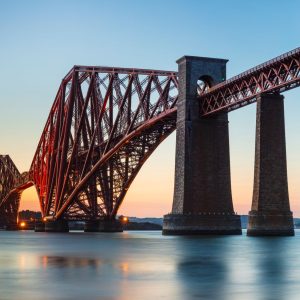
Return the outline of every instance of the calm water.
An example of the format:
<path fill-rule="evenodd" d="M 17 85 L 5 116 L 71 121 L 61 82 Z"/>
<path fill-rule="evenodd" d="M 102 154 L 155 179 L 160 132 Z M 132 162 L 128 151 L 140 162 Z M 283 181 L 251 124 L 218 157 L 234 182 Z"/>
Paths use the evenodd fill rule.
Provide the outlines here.
<path fill-rule="evenodd" d="M 295 237 L 257 238 L 242 236 L 208 237 L 165 237 L 159 232 L 129 232 L 110 234 L 90 234 L 78 232 L 66 234 L 57 234 L 26 232 L 10 232 L 0 231 L 0 300 L 7 300 L 21 299 L 25 300 L 70 299 L 123 299 L 181 299 L 232 299 L 246 300 L 267 299 L 273 300 L 282 299 L 300 299 L 300 232 L 298 231 Z"/>

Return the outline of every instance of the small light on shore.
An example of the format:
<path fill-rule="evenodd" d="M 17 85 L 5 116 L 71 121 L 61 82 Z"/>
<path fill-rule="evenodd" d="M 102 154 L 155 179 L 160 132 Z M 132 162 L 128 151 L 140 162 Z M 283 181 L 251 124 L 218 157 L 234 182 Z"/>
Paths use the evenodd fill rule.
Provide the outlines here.
<path fill-rule="evenodd" d="M 119 221 L 124 224 L 128 223 L 129 222 L 129 218 L 125 216 L 123 216 L 123 215 L 119 217 Z"/>
<path fill-rule="evenodd" d="M 22 228 L 26 227 L 26 223 L 25 222 L 21 222 L 20 225 L 21 229 Z"/>

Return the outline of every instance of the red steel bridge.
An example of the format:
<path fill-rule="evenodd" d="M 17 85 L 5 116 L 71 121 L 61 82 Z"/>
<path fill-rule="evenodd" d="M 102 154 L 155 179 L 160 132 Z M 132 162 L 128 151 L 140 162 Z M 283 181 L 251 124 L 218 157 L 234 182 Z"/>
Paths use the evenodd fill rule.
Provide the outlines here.
<path fill-rule="evenodd" d="M 49 220 L 113 220 L 131 184 L 146 160 L 164 139 L 168 137 L 176 128 L 179 84 L 181 79 L 177 72 L 140 69 L 84 66 L 74 66 L 63 79 L 59 87 L 35 153 L 29 172 L 21 175 L 8 155 L 0 155 L 0 213 L 2 222 L 15 222 L 17 215 L 21 192 L 33 184 L 36 188 L 43 217 Z M 228 80 L 214 83 L 210 76 L 201 76 L 198 81 L 197 88 L 193 91 L 199 103 L 199 118 L 208 119 L 255 102 L 261 94 L 280 94 L 285 91 L 298 87 L 300 83 L 300 47 L 251 69 Z"/>
<path fill-rule="evenodd" d="M 0 226 L 7 225 L 12 229 L 14 229 L 14 226 L 17 220 L 20 198 L 22 191 L 33 185 L 30 181 L 28 172 L 20 173 L 15 165 L 9 156 L 10 155 L 0 155 Z"/>

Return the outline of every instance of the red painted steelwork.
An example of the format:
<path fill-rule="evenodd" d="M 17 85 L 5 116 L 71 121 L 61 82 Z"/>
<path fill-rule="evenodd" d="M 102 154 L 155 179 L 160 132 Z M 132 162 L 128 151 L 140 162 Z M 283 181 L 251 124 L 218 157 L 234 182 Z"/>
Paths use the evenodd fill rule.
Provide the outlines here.
<path fill-rule="evenodd" d="M 4 213 L 15 215 L 18 208 L 20 191 L 34 183 L 37 190 L 43 217 L 87 220 L 94 220 L 102 218 L 114 218 L 130 185 L 146 160 L 163 140 L 176 129 L 176 103 L 178 95 L 178 81 L 176 72 L 103 67 L 74 66 L 62 81 L 39 142 L 30 170 L 28 179 L 16 184 L 20 176 L 10 159 L 0 156 L 0 210 L 11 205 Z M 198 113 L 204 117 L 224 111 L 236 109 L 255 101 L 258 94 L 281 92 L 300 86 L 300 47 L 292 51 L 287 53 L 212 87 L 203 81 L 197 90 L 203 111 Z M 9 168 L 4 165 L 11 164 Z"/>
<path fill-rule="evenodd" d="M 199 98 L 202 103 L 202 110 L 201 115 L 206 116 L 211 115 L 223 111 L 230 111 L 252 103 L 256 101 L 256 96 L 263 93 L 280 93 L 299 86 L 300 84 L 300 48 L 286 53 L 258 66 L 236 76 L 219 84 L 200 94 Z"/>
<path fill-rule="evenodd" d="M 29 181 L 28 173 L 26 172 L 21 175 L 13 162 L 9 156 L 10 155 L 0 155 L 0 225 L 12 224 L 16 222 L 17 218 L 20 201 L 20 196 L 22 191 L 29 187 L 33 185 L 33 183 Z"/>
<path fill-rule="evenodd" d="M 57 94 L 32 163 L 30 173 L 38 192 L 43 217 L 87 220 L 103 218 L 114 218 L 121 203 L 129 187 L 142 165 L 159 144 L 176 128 L 176 105 L 178 85 L 176 72 L 172 72 L 148 70 L 101 67 L 93 67 L 75 66 L 64 78 Z"/>

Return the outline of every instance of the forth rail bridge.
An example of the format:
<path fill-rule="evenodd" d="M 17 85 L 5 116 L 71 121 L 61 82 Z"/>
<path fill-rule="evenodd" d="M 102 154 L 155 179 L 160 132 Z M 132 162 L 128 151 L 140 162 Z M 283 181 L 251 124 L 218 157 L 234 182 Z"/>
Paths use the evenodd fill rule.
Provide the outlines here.
<path fill-rule="evenodd" d="M 287 175 L 284 115 L 284 98 L 281 94 L 300 85 L 300 47 L 251 69 L 226 81 L 226 59 L 186 56 L 178 60 L 178 72 L 141 69 L 88 66 L 74 66 L 61 82 L 40 139 L 29 171 L 21 174 L 8 155 L 0 155 L 0 220 L 9 230 L 16 227 L 21 192 L 34 184 L 36 189 L 44 222 L 36 223 L 36 231 L 59 232 L 68 230 L 68 220 L 85 220 L 85 231 L 122 231 L 121 225 L 116 218 L 117 212 L 131 184 L 146 160 L 164 139 L 176 129 L 176 151 L 175 184 L 172 212 L 164 217 L 163 234 L 241 234 L 241 219 L 234 211 L 231 192 L 228 121 L 228 112 L 255 102 L 257 106 L 256 123 L 255 168 L 252 208 L 249 214 L 248 235 L 294 235 L 293 217 L 289 203 Z"/>

